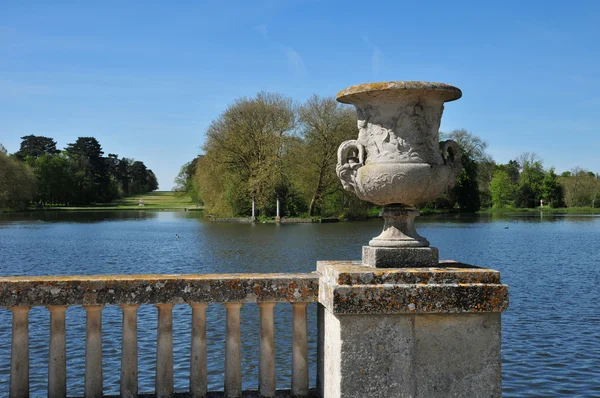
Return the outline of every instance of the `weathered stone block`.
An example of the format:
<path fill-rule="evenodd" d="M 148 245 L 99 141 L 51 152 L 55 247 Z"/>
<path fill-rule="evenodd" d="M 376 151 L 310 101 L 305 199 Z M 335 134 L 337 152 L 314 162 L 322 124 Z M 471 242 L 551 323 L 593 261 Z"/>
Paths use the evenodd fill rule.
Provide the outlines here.
<path fill-rule="evenodd" d="M 323 347 L 319 361 L 319 388 L 323 397 L 428 397 L 501 397 L 501 330 L 500 313 L 508 307 L 508 288 L 500 282 L 500 272 L 449 261 L 440 262 L 436 267 L 424 267 L 379 269 L 366 267 L 359 262 L 341 261 L 319 261 L 317 268 L 320 275 L 319 292 L 319 320 L 323 334 L 319 339 Z"/>
<path fill-rule="evenodd" d="M 380 397 L 384 398 L 403 397 L 417 398 L 454 397 L 501 397 L 500 313 L 425 315 L 335 315 L 325 309 L 325 331 L 323 397 Z"/>
<path fill-rule="evenodd" d="M 439 261 L 439 252 L 437 248 L 431 247 L 413 247 L 393 248 L 381 247 L 363 246 L 362 253 L 362 259 L 363 265 L 378 268 L 393 268 L 416 267 L 434 267 L 438 265 Z"/>
<path fill-rule="evenodd" d="M 434 267 L 378 269 L 361 266 L 359 262 L 341 261 L 319 261 L 316 266 L 321 277 L 319 287 L 319 302 L 334 314 L 407 314 L 411 313 L 424 314 L 492 312 L 503 312 L 508 306 L 508 287 L 500 283 L 500 276 L 498 271 L 470 266 L 454 262 L 443 262 Z"/>

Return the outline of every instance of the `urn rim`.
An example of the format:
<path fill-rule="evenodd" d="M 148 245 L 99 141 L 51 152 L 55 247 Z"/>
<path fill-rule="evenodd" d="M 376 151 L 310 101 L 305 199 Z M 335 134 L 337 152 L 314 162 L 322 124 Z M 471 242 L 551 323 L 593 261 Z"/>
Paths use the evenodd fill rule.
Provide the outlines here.
<path fill-rule="evenodd" d="M 386 82 L 378 82 L 366 83 L 352 86 L 338 92 L 336 98 L 340 102 L 350 104 L 357 102 L 379 98 L 384 99 L 403 98 L 415 96 L 435 98 L 444 102 L 454 101 L 461 98 L 462 94 L 461 90 L 454 86 L 443 83 L 418 81 L 390 81 Z"/>

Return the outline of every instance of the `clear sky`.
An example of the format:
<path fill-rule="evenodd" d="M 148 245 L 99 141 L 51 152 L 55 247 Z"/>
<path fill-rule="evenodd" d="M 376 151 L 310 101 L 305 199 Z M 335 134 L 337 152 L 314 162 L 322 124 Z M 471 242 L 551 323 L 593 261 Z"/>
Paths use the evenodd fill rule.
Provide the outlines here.
<path fill-rule="evenodd" d="M 301 102 L 314 93 L 327 96 L 354 84 L 376 81 L 403 80 L 440 81 L 463 89 L 463 99 L 447 104 L 441 131 L 465 128 L 486 140 L 494 160 L 504 163 L 525 151 L 537 153 L 547 167 L 556 166 L 558 173 L 578 166 L 600 172 L 600 1 L 388 1 L 139 1 L 0 1 L 0 141 L 11 153 L 18 150 L 21 136 L 31 134 L 54 137 L 61 149 L 80 136 L 95 136 L 106 152 L 141 160 L 157 174 L 161 190 L 170 190 L 181 165 L 198 155 L 208 126 L 235 98 L 254 95 L 259 91 L 279 92 Z"/>

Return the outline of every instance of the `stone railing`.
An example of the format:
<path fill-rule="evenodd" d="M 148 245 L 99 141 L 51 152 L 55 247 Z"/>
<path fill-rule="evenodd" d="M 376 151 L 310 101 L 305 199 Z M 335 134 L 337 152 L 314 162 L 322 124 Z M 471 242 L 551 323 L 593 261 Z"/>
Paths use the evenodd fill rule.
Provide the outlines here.
<path fill-rule="evenodd" d="M 207 393 L 206 309 L 209 304 L 218 303 L 226 307 L 224 396 L 320 396 L 328 398 L 347 397 L 396 397 L 501 396 L 501 314 L 508 306 L 508 287 L 501 283 L 499 271 L 442 260 L 436 267 L 374 268 L 352 261 L 319 261 L 316 273 L 302 274 L 151 275 L 131 275 L 55 277 L 0 277 L 0 305 L 12 310 L 12 336 L 10 376 L 10 397 L 27 397 L 29 393 L 29 349 L 28 316 L 31 306 L 46 306 L 50 313 L 50 335 L 48 373 L 48 396 L 66 397 L 66 339 L 65 314 L 68 306 L 80 305 L 86 310 L 86 335 L 84 392 L 86 397 L 101 397 L 103 388 L 102 365 L 102 308 L 107 305 L 120 305 L 123 315 L 120 390 L 122 397 L 135 397 L 138 393 L 137 313 L 140 305 L 151 304 L 158 308 L 155 397 L 173 397 L 173 333 L 172 310 L 177 303 L 192 307 L 190 376 L 189 397 L 222 396 Z M 242 393 L 240 310 L 243 303 L 257 303 L 260 309 L 259 392 Z M 277 302 L 291 303 L 293 310 L 291 391 L 276 391 L 275 375 L 274 307 Z M 309 390 L 308 372 L 307 304 L 318 301 L 317 389 Z"/>
<path fill-rule="evenodd" d="M 307 305 L 318 300 L 318 274 L 231 274 L 209 275 L 136 275 L 25 277 L 0 277 L 0 306 L 8 307 L 12 314 L 12 336 L 9 393 L 11 397 L 29 397 L 29 342 L 28 317 L 31 306 L 45 306 L 50 312 L 50 336 L 48 366 L 48 397 L 66 397 L 66 329 L 65 316 L 68 306 L 83 306 L 86 312 L 85 372 L 84 392 L 86 397 L 101 397 L 103 389 L 102 360 L 102 308 L 107 305 L 121 306 L 123 319 L 122 336 L 120 392 L 122 397 L 134 397 L 138 395 L 137 311 L 140 305 L 151 304 L 158 308 L 155 393 L 159 397 L 173 397 L 173 334 L 172 311 L 175 304 L 188 304 L 192 309 L 189 396 L 202 397 L 207 395 L 206 310 L 208 304 L 223 304 L 226 308 L 225 378 L 224 382 L 225 396 L 238 398 L 242 393 L 240 309 L 244 303 L 257 303 L 260 311 L 259 391 L 262 396 L 271 397 L 276 395 L 274 329 L 274 308 L 277 303 L 291 303 L 293 311 L 291 395 L 309 396 L 308 374 Z"/>

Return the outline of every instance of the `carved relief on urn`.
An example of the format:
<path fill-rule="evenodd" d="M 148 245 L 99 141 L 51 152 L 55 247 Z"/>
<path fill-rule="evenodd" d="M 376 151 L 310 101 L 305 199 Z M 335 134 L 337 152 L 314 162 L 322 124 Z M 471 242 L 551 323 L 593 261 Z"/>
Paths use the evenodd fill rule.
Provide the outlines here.
<path fill-rule="evenodd" d="M 461 168 L 459 146 L 453 141 L 439 142 L 438 135 L 444 103 L 458 99 L 462 94 L 458 88 L 446 84 L 422 82 L 387 82 L 364 84 L 350 87 L 337 93 L 337 101 L 355 105 L 358 118 L 358 139 L 343 142 L 338 150 L 337 173 L 345 189 L 353 192 L 361 199 L 386 206 L 383 213 L 386 224 L 382 235 L 370 242 L 370 246 L 389 247 L 427 247 L 430 242 L 416 233 L 412 221 L 417 214 L 414 205 L 436 199 L 447 189 L 453 187 Z"/>

